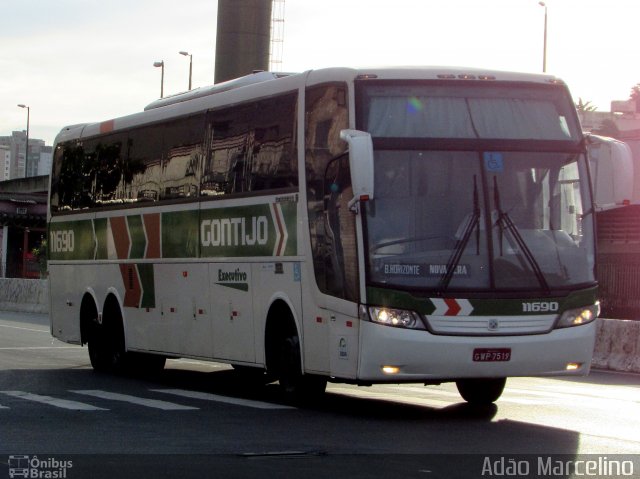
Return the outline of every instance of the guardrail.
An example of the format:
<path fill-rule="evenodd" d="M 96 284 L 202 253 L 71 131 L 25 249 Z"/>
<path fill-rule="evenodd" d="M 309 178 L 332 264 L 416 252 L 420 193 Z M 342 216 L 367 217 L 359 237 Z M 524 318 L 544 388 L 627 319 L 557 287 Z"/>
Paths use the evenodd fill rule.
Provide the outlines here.
<path fill-rule="evenodd" d="M 602 369 L 640 373 L 640 321 L 599 318 L 597 325 L 598 330 L 597 334 L 592 367 Z M 0 278 L 0 310 L 39 313 L 48 313 L 49 303 L 48 304 L 49 286 L 48 280 L 21 279 L 11 278 Z"/>

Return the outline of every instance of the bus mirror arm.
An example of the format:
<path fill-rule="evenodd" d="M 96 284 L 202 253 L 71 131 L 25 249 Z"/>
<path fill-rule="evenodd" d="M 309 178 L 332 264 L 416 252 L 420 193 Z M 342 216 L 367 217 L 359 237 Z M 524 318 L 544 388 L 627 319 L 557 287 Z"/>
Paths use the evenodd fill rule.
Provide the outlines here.
<path fill-rule="evenodd" d="M 349 146 L 349 163 L 353 193 L 354 197 L 349 203 L 350 210 L 357 212 L 357 204 L 361 201 L 370 200 L 374 198 L 374 170 L 373 147 L 372 139 L 369 133 L 357 130 L 345 129 L 340 132 L 341 139 L 347 142 Z"/>

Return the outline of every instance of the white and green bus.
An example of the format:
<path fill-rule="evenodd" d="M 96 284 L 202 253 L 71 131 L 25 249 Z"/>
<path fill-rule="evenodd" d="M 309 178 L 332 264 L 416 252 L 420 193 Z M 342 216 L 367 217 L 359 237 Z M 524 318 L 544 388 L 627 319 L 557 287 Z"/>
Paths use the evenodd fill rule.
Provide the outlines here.
<path fill-rule="evenodd" d="M 51 334 L 68 343 L 87 344 L 92 366 L 99 370 L 163 367 L 166 358 L 186 357 L 228 363 L 244 370 L 264 371 L 292 395 L 323 392 L 328 380 L 363 385 L 410 382 L 433 384 L 454 381 L 465 400 L 484 404 L 498 399 L 508 376 L 585 375 L 590 368 L 598 309 L 594 251 L 594 215 L 584 140 L 569 90 L 553 76 L 449 68 L 355 69 L 335 68 L 282 76 L 265 72 L 156 101 L 139 113 L 98 123 L 67 126 L 57 137 L 51 178 L 49 224 Z"/>

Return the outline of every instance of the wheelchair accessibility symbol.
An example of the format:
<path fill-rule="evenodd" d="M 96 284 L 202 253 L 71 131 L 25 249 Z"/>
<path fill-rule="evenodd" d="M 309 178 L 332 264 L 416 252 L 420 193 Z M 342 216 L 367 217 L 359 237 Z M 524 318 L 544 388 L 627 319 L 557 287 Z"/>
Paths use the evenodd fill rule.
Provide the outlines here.
<path fill-rule="evenodd" d="M 504 166 L 503 157 L 502 153 L 494 152 L 485 152 L 483 155 L 485 167 L 486 171 L 496 173 L 504 171 Z"/>

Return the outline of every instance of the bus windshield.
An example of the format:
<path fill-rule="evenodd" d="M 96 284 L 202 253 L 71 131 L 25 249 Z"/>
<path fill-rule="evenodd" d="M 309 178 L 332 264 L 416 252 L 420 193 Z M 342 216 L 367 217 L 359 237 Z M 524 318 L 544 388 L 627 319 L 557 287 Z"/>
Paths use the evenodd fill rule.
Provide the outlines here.
<path fill-rule="evenodd" d="M 377 285 L 442 292 L 507 290 L 546 293 L 594 283 L 594 249 L 591 201 L 585 158 L 575 147 L 580 137 L 569 115 L 563 113 L 562 90 L 553 90 L 548 102 L 523 88 L 502 90 L 500 99 L 495 86 L 479 101 L 476 97 L 482 89 L 470 88 L 470 98 L 462 98 L 462 91 L 455 91 L 456 98 L 446 109 L 440 101 L 432 102 L 426 91 L 420 94 L 415 86 L 408 87 L 404 99 L 400 95 L 402 88 L 392 88 L 393 95 L 379 85 L 365 96 L 365 128 L 372 132 L 375 148 L 375 199 L 367 204 L 366 224 L 369 282 Z M 454 141 L 433 143 L 422 138 L 454 139 L 471 138 L 462 147 Z M 554 149 L 536 147 L 547 140 L 564 140 Z M 498 149 L 503 144 L 496 140 L 494 150 L 491 143 L 481 139 L 512 140 L 508 149 Z M 438 87 L 441 99 L 447 95 L 445 87 Z M 568 94 L 565 99 L 567 113 L 571 106 Z M 426 111 L 433 103 L 435 112 Z"/>
<path fill-rule="evenodd" d="M 467 85 L 415 85 L 410 83 L 405 85 L 381 85 L 377 84 L 364 88 L 361 118 L 366 124 L 366 130 L 375 138 L 441 138 L 464 139 L 539 140 L 568 140 L 579 141 L 581 135 L 579 126 L 575 120 L 574 108 L 565 88 L 554 85 L 541 85 L 536 88 L 505 84 Z"/>

